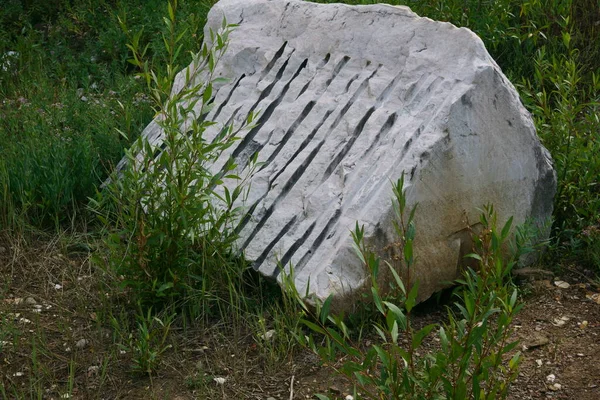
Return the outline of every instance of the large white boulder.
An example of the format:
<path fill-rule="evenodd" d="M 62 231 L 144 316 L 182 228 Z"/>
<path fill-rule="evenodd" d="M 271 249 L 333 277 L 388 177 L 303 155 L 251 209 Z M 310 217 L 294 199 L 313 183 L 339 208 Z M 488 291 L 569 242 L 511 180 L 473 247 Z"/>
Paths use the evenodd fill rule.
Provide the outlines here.
<path fill-rule="evenodd" d="M 550 156 L 537 137 L 531 117 L 521 104 L 518 94 L 486 50 L 481 40 L 470 30 L 420 17 L 407 8 L 384 5 L 352 6 L 338 4 L 324 5 L 294 0 L 220 0 L 210 12 L 206 29 L 218 30 L 224 20 L 239 25 L 230 36 L 229 47 L 216 72 L 230 81 L 215 88 L 214 108 L 207 117 L 223 125 L 232 119 L 240 122 L 252 111 L 261 111 L 257 127 L 244 133 L 243 140 L 213 166 L 216 172 L 230 155 L 243 167 L 252 153 L 260 151 L 259 160 L 268 163 L 253 176 L 249 196 L 245 205 L 248 215 L 240 227 L 240 248 L 261 274 L 278 277 L 278 264 L 294 266 L 296 285 L 302 294 L 310 281 L 309 292 L 324 298 L 333 293 L 340 298 L 365 284 L 365 271 L 352 250 L 350 233 L 357 221 L 365 226 L 365 240 L 377 250 L 396 240 L 392 225 L 392 183 L 405 171 L 408 207 L 419 204 L 416 216 L 415 266 L 411 277 L 419 281 L 421 301 L 458 276 L 469 239 L 466 220 L 473 224 L 479 220 L 479 208 L 491 202 L 499 214 L 501 224 L 513 215 L 516 225 L 530 219 L 540 224 L 550 218 L 556 181 Z M 157 125 L 152 123 L 144 134 L 159 137 Z M 180 87 L 186 74 L 179 74 Z"/>

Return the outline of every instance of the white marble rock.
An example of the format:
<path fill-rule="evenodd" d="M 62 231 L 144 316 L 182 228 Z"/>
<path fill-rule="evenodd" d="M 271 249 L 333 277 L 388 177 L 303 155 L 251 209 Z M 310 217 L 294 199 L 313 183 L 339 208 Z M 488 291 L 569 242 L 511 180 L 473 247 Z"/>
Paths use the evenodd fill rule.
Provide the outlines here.
<path fill-rule="evenodd" d="M 278 264 L 294 266 L 297 289 L 303 294 L 310 282 L 309 292 L 323 299 L 330 294 L 351 304 L 353 294 L 366 283 L 364 270 L 352 249 L 350 232 L 357 221 L 365 226 L 366 241 L 378 251 L 393 241 L 392 183 L 405 171 L 408 207 L 419 204 L 416 216 L 415 265 L 411 277 L 420 283 L 419 301 L 425 299 L 458 276 L 470 240 L 465 220 L 475 225 L 482 206 L 492 202 L 503 224 L 511 215 L 517 225 L 530 218 L 541 225 L 551 217 L 556 178 L 550 155 L 537 138 L 532 119 L 520 102 L 519 95 L 486 50 L 481 40 L 470 30 L 418 16 L 408 8 L 385 5 L 350 6 L 339 4 L 324 5 L 294 0 L 221 0 L 211 9 L 205 30 L 218 30 L 223 20 L 240 25 L 230 35 L 229 47 L 216 72 L 230 81 L 215 88 L 214 107 L 207 118 L 218 122 L 215 131 L 232 119 L 240 123 L 252 110 L 261 112 L 256 128 L 243 133 L 243 139 L 212 167 L 217 172 L 230 155 L 243 167 L 252 153 L 259 150 L 259 160 L 268 163 L 252 177 L 250 193 L 245 206 L 248 216 L 240 226 L 239 248 L 263 275 L 278 277 Z M 143 133 L 160 141 L 160 129 L 152 122 Z M 186 73 L 180 73 L 177 79 L 180 88 Z"/>

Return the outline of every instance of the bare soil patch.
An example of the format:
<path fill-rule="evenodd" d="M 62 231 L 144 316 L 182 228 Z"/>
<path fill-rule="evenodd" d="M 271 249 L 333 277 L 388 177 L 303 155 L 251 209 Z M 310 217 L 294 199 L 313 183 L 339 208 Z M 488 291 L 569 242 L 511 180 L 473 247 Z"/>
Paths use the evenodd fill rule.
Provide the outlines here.
<path fill-rule="evenodd" d="M 26 242 L 4 237 L 0 241 L 0 386 L 0 398 L 91 399 L 310 399 L 317 393 L 327 394 L 333 399 L 344 399 L 351 391 L 351 385 L 326 366 L 321 365 L 317 357 L 301 349 L 283 355 L 280 350 L 272 354 L 262 346 L 255 332 L 242 329 L 231 331 L 225 323 L 201 330 L 191 326 L 175 328 L 168 341 L 172 347 L 163 354 L 158 373 L 150 377 L 132 373 L 132 354 L 118 345 L 120 341 L 110 323 L 110 316 L 128 309 L 126 297 L 105 284 L 107 276 L 91 262 L 88 245 L 58 238 L 41 238 Z M 576 268 L 562 276 L 549 280 L 538 280 L 523 283 L 521 288 L 526 303 L 516 322 L 516 333 L 524 357 L 518 380 L 512 387 L 510 399 L 567 399 L 598 400 L 600 396 L 600 298 L 599 287 Z M 444 321 L 444 306 L 426 305 L 416 316 L 416 325 Z M 557 287 L 556 281 L 566 282 Z M 130 316 L 120 315 L 126 321 Z"/>

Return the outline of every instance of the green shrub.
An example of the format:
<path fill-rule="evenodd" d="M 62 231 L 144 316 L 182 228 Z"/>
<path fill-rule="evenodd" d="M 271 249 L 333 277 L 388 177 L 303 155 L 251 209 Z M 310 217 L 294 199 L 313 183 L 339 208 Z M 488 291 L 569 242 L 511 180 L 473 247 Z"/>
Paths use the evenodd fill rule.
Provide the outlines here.
<path fill-rule="evenodd" d="M 231 253 L 235 238 L 232 223 L 238 212 L 233 203 L 244 194 L 245 180 L 235 175 L 236 166 L 230 158 L 219 173 L 210 170 L 210 164 L 218 159 L 222 153 L 237 141 L 236 132 L 252 123 L 253 116 L 249 115 L 245 126 L 236 127 L 232 124 L 222 127 L 215 138 L 205 137 L 205 133 L 214 123 L 205 119 L 212 96 L 213 83 L 218 80 L 213 76 L 215 67 L 227 46 L 228 35 L 233 27 L 225 24 L 219 33 L 212 33 L 213 48 L 204 47 L 194 58 L 195 70 L 185 70 L 185 85 L 181 91 L 171 95 L 174 81 L 179 68 L 178 63 L 182 35 L 176 30 L 175 1 L 170 3 L 164 38 L 168 55 L 167 75 L 163 76 L 152 70 L 144 60 L 145 46 L 141 47 L 136 34 L 129 45 L 134 57 L 131 61 L 141 70 L 140 76 L 149 84 L 152 98 L 155 102 L 158 123 L 164 134 L 162 145 L 152 143 L 145 137 L 140 137 L 126 153 L 126 164 L 122 171 L 115 171 L 110 182 L 91 204 L 109 230 L 107 242 L 112 252 L 108 262 L 124 280 L 124 285 L 132 290 L 144 307 L 153 306 L 158 309 L 167 304 L 186 301 L 202 305 L 198 315 L 207 315 L 212 304 L 218 306 L 239 299 L 231 294 L 239 289 L 245 264 Z M 230 183 L 235 187 L 231 191 L 226 183 Z M 123 29 L 127 30 L 126 23 L 122 21 Z"/>
<path fill-rule="evenodd" d="M 406 399 L 492 399 L 506 398 L 510 384 L 517 377 L 520 353 L 508 356 L 518 343 L 511 340 L 511 324 L 522 305 L 517 302 L 517 290 L 507 281 L 512 268 L 517 262 L 518 254 L 506 262 L 502 256 L 511 227 L 512 217 L 499 232 L 496 226 L 496 215 L 490 206 L 481 217 L 482 233 L 473 236 L 476 252 L 468 256 L 478 261 L 478 271 L 467 268 L 454 294 L 458 300 L 448 310 L 448 321 L 440 326 L 433 324 L 417 329 L 413 326 L 412 314 L 418 293 L 418 281 L 412 282 L 410 273 L 414 262 L 412 244 L 416 233 L 413 221 L 414 209 L 406 217 L 402 178 L 394 187 L 394 207 L 397 215 L 396 230 L 399 235 L 398 250 L 404 260 L 402 268 L 385 262 L 393 278 L 389 288 L 380 288 L 378 281 L 380 259 L 364 245 L 363 229 L 357 225 L 353 237 L 357 255 L 371 274 L 371 296 L 379 317 L 374 326 L 380 343 L 366 346 L 353 342 L 342 316 L 330 315 L 332 296 L 322 303 L 315 299 L 315 311 L 305 305 L 292 284 L 293 278 L 286 277 L 287 289 L 313 318 L 301 321 L 318 336 L 298 334 L 298 340 L 317 354 L 326 362 L 343 358 L 343 365 L 336 370 L 355 384 L 355 398 Z M 439 347 L 424 354 L 421 345 L 436 328 Z"/>

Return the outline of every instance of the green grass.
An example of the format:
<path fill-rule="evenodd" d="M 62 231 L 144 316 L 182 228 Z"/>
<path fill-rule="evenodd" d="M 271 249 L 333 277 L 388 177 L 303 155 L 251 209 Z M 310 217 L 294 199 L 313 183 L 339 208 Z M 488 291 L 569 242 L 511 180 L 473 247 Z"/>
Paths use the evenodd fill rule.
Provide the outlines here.
<path fill-rule="evenodd" d="M 12 51 L 11 56 L 4 56 L 0 70 L 0 183 L 5 195 L 0 199 L 0 227 L 11 228 L 25 225 L 46 228 L 76 221 L 85 207 L 87 201 L 122 156 L 124 151 L 139 134 L 154 115 L 145 84 L 135 77 L 136 67 L 128 62 L 127 35 L 119 26 L 118 17 L 126 18 L 130 29 L 135 32 L 143 29 L 142 44 L 147 45 L 151 66 L 164 69 L 166 54 L 159 33 L 162 28 L 162 9 L 166 5 L 162 0 L 121 2 L 101 0 L 78 2 L 46 1 L 21 2 L 11 1 L 0 9 L 0 56 Z M 183 43 L 187 51 L 197 51 L 201 44 L 204 19 L 211 2 L 184 1 L 179 10 L 182 28 L 188 31 Z"/>

